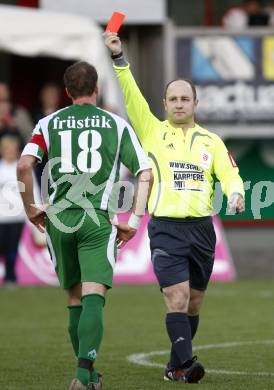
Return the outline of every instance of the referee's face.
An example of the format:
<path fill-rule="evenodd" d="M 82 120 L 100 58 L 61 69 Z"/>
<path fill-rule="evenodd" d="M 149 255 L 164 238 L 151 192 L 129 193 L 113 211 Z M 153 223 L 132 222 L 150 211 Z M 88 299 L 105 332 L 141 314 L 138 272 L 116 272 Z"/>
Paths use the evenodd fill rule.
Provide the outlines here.
<path fill-rule="evenodd" d="M 164 101 L 165 111 L 166 109 L 168 119 L 170 123 L 175 125 L 194 124 L 194 112 L 197 105 L 197 100 L 194 100 L 193 91 L 189 83 L 183 80 L 176 80 L 169 85 L 167 89 L 166 94 Z"/>

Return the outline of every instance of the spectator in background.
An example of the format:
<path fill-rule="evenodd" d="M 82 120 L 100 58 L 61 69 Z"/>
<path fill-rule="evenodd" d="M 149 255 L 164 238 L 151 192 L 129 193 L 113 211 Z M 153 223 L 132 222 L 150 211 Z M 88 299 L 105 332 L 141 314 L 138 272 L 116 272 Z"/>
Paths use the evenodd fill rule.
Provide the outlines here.
<path fill-rule="evenodd" d="M 8 134 L 12 133 L 20 136 L 22 143 L 25 144 L 29 140 L 33 126 L 32 121 L 27 111 L 23 108 L 12 103 L 11 100 L 11 93 L 8 84 L 4 82 L 0 82 L 0 137 L 5 134 Z"/>
<path fill-rule="evenodd" d="M 51 82 L 47 82 L 42 88 L 40 92 L 40 106 L 35 110 L 34 110 L 32 114 L 33 122 L 36 123 L 42 118 L 55 112 L 60 108 L 61 94 L 61 90 L 58 84 Z M 35 165 L 35 174 L 39 185 L 41 188 L 41 179 L 44 168 L 47 162 L 47 158 L 48 157 L 44 156 L 40 164 Z"/>
<path fill-rule="evenodd" d="M 47 82 L 42 88 L 40 92 L 40 106 L 35 110 L 34 110 L 32 114 L 33 122 L 36 123 L 42 118 L 52 113 L 57 111 L 60 107 L 61 95 L 61 90 L 58 84 L 57 84 L 53 82 Z"/>
<path fill-rule="evenodd" d="M 258 0 L 257 1 L 253 0 L 249 0 L 247 3 L 248 22 L 248 26 L 268 26 L 269 22 L 269 16 L 261 7 L 261 2 Z"/>
<path fill-rule="evenodd" d="M 0 161 L 0 256 L 4 256 L 6 267 L 5 284 L 8 286 L 12 286 L 16 284 L 16 276 L 15 269 L 18 246 L 22 230 L 25 220 L 25 214 L 20 194 L 18 190 L 17 183 L 16 169 L 20 148 L 20 138 L 15 134 L 6 134 L 2 136 L 0 143 L 0 152 L 2 157 Z"/>
<path fill-rule="evenodd" d="M 259 0 L 243 0 L 242 5 L 236 7 L 232 7 L 227 10 L 224 15 L 222 20 L 222 24 L 225 28 L 229 29 L 233 29 L 237 30 L 244 29 L 251 26 L 264 26 L 268 25 L 268 15 L 261 10 L 261 4 Z"/>
<path fill-rule="evenodd" d="M 268 15 L 269 19 L 269 26 L 274 26 L 274 0 L 271 0 L 268 5 L 264 8 L 265 13 Z"/>

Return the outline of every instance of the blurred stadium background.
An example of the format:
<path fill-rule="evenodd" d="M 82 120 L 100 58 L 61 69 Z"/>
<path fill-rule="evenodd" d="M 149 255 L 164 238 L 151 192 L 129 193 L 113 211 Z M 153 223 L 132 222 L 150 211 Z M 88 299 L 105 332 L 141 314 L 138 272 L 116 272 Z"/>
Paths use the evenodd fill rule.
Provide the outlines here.
<path fill-rule="evenodd" d="M 225 141 L 236 161 L 246 185 L 246 211 L 241 215 L 226 215 L 226 202 L 216 199 L 216 210 L 220 210 L 226 256 L 230 260 L 230 279 L 236 277 L 239 281 L 233 285 L 212 285 L 211 302 L 204 308 L 206 329 L 202 329 L 197 342 L 222 342 L 234 340 L 271 339 L 270 301 L 274 294 L 271 282 L 274 275 L 274 242 L 273 238 L 274 216 L 274 34 L 273 23 L 274 5 L 272 0 L 261 0 L 259 9 L 247 15 L 245 23 L 226 26 L 224 17 L 233 9 L 242 6 L 242 0 L 80 0 L 1 0 L 0 5 L 0 81 L 10 85 L 13 106 L 25 109 L 31 122 L 35 122 L 39 108 L 40 91 L 49 83 L 62 90 L 62 76 L 65 68 L 75 60 L 84 59 L 94 63 L 99 72 L 101 87 L 100 105 L 123 115 L 125 111 L 117 83 L 112 73 L 110 59 L 102 43 L 100 33 L 114 10 L 126 13 L 126 19 L 120 33 L 125 46 L 125 51 L 141 89 L 155 114 L 163 119 L 162 97 L 165 83 L 179 76 L 191 78 L 198 87 L 199 107 L 196 121 L 219 134 Z M 26 226 L 23 234 L 24 240 L 20 247 L 17 268 L 19 284 L 56 284 L 56 279 L 49 267 L 47 249 L 38 247 L 40 238 Z M 19 300 L 22 290 L 0 292 L 3 317 L 2 335 L 20 342 L 16 333 L 21 327 L 14 316 L 17 312 L 22 321 L 22 329 L 34 332 L 34 327 L 27 324 L 28 318 L 21 310 L 36 290 L 43 303 L 54 296 L 60 304 L 61 299 L 56 289 L 41 288 L 37 290 L 31 288 L 23 293 L 25 300 Z M 123 254 L 118 265 L 117 282 L 151 282 L 151 276 L 148 272 L 147 241 L 145 234 Z M 157 349 L 167 349 L 160 323 L 163 312 L 156 286 L 144 288 L 159 313 L 156 333 L 147 347 L 145 342 L 140 346 L 132 345 L 128 334 L 129 352 L 122 350 L 121 355 Z M 145 306 L 137 287 L 119 286 L 112 299 L 118 308 L 124 293 L 128 298 L 124 306 L 129 313 L 124 325 L 133 326 L 130 322 L 131 304 Z M 238 307 L 229 320 L 231 333 L 219 332 L 218 317 L 229 315 L 215 298 L 223 293 L 229 312 Z M 241 377 L 243 388 L 233 382 L 227 383 L 231 388 L 270 389 L 274 388 L 270 373 L 268 380 L 249 382 Z M 1 389 L 62 389 L 61 384 L 47 388 L 44 382 L 17 385 L 14 379 L 9 386 L 2 378 Z M 258 364 L 255 358 L 249 367 L 241 366 L 238 371 L 271 371 L 271 367 Z M 3 339 L 5 356 L 9 355 L 6 364 L 2 364 L 3 378 L 9 378 L 8 362 L 14 354 Z M 147 384 L 125 387 L 129 389 L 154 389 L 147 378 Z M 70 104 L 62 91 L 56 104 L 62 106 Z M 121 359 L 121 368 L 136 376 L 136 371 Z M 108 325 L 120 318 L 112 307 Z M 258 316 L 240 312 L 250 305 Z M 69 346 L 64 336 L 65 351 L 61 358 L 66 362 Z M 218 378 L 216 386 L 209 382 L 207 388 L 225 388 Z M 0 280 L 5 274 L 5 262 L 0 263 Z M 29 341 L 31 348 L 44 347 L 42 343 Z M 51 332 L 58 324 L 45 317 L 45 321 L 49 321 Z M 251 351 L 245 350 L 238 360 L 242 362 Z M 44 341 L 48 343 L 54 342 L 49 332 Z M 260 347 L 259 355 L 265 353 L 265 363 L 269 354 Z M 56 378 L 61 382 L 60 371 L 56 372 Z M 64 326 L 65 312 L 59 322 Z M 113 381 L 119 383 L 118 371 Z M 263 293 L 261 297 L 255 294 L 258 289 Z M 152 321 L 147 332 L 153 332 Z M 118 384 L 108 389 L 121 389 Z M 142 375 L 143 368 L 138 367 L 138 374 Z M 119 325 L 112 332 L 119 334 Z M 37 321 L 37 327 L 46 328 Z M 245 326 L 253 324 L 252 331 Z M 144 323 L 137 320 L 143 330 Z M 263 279 L 255 282 L 241 281 Z M 144 311 L 149 316 L 149 306 Z M 50 364 L 46 357 L 43 364 Z M 33 306 L 38 309 L 38 300 Z M 221 328 L 227 324 L 222 320 Z M 28 369 L 21 364 L 22 371 Z M 32 321 L 38 320 L 33 314 Z M 142 309 L 138 310 L 140 319 Z M 206 310 L 215 311 L 214 315 Z M 206 358 L 215 360 L 211 355 Z"/>

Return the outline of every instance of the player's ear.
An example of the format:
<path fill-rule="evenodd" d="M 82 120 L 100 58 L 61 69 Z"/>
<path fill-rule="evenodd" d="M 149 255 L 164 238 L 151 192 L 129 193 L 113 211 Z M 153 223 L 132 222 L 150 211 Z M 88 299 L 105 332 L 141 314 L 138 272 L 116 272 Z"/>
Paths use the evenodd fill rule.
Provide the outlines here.
<path fill-rule="evenodd" d="M 99 94 L 99 89 L 98 82 L 95 87 L 94 93 L 97 95 Z"/>
<path fill-rule="evenodd" d="M 194 103 L 196 109 L 197 105 L 198 107 L 199 100 L 197 98 Z"/>
<path fill-rule="evenodd" d="M 166 100 L 164 97 L 163 99 L 163 103 L 165 110 L 166 112 L 167 110 Z"/>
<path fill-rule="evenodd" d="M 69 98 L 72 99 L 72 97 L 68 91 L 68 90 L 69 89 L 65 88 L 66 93 Z"/>

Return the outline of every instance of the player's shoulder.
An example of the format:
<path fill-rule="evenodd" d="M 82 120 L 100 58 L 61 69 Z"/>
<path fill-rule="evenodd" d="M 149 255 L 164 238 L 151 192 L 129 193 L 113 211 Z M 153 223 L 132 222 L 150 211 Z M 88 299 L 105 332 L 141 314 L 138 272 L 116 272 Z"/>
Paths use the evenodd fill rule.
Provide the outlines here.
<path fill-rule="evenodd" d="M 62 114 L 64 114 L 69 110 L 71 106 L 67 106 L 69 107 L 62 108 L 44 117 L 38 121 L 38 123 L 41 127 L 48 126 L 49 122 L 56 117 Z"/>
<path fill-rule="evenodd" d="M 120 116 L 114 113 L 104 109 L 97 107 L 96 107 L 102 115 L 103 114 L 104 114 L 110 117 L 117 125 L 117 127 L 121 128 L 122 130 L 126 127 L 130 127 L 129 123 L 123 118 Z"/>

